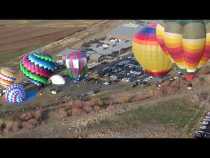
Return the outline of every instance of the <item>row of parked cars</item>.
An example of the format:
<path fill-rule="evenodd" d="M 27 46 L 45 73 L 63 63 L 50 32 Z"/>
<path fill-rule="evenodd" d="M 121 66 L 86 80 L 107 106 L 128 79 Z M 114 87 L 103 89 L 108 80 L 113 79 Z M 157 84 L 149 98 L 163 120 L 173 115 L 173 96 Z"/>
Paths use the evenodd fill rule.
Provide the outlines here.
<path fill-rule="evenodd" d="M 200 128 L 199 130 L 195 132 L 194 137 L 195 138 L 210 138 L 210 112 L 208 112 L 204 118 L 200 123 Z"/>
<path fill-rule="evenodd" d="M 101 69 L 97 72 L 100 77 L 106 77 L 110 79 L 110 81 L 117 81 L 128 82 L 132 83 L 136 85 L 141 84 L 146 84 L 153 78 L 145 73 L 144 72 L 142 68 L 132 56 L 128 56 L 127 58 L 124 58 L 107 65 Z"/>

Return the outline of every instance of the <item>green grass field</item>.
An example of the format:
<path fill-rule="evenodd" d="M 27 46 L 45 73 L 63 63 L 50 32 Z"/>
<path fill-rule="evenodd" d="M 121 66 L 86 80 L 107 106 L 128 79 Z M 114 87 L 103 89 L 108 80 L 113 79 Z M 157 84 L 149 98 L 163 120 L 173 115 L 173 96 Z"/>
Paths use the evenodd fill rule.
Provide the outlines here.
<path fill-rule="evenodd" d="M 141 106 L 135 110 L 133 110 L 120 114 L 113 118 L 112 119 L 104 120 L 96 124 L 92 125 L 91 124 L 91 128 L 98 129 L 102 128 L 115 129 L 129 129 L 131 130 L 135 128 L 141 127 L 142 124 L 158 124 L 169 127 L 173 127 L 175 128 L 180 132 L 186 135 L 191 136 L 193 130 L 199 121 L 199 120 L 204 112 L 204 109 L 200 108 L 192 103 L 188 102 L 183 99 L 174 99 L 169 101 L 156 103 L 156 104 L 148 106 L 147 105 L 143 106 Z"/>

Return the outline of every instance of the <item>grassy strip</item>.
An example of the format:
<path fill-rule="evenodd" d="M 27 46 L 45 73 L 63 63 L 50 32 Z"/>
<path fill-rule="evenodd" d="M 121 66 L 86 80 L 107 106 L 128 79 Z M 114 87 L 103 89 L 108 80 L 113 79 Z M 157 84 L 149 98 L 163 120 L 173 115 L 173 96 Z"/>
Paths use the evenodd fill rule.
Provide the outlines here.
<path fill-rule="evenodd" d="M 196 123 L 197 123 L 203 112 L 203 109 L 199 109 L 199 107 L 189 102 L 187 102 L 183 99 L 173 99 L 173 100 L 162 102 L 157 103 L 151 106 L 142 106 L 136 109 L 137 110 L 133 110 L 120 114 L 119 114 L 115 117 L 111 119 L 104 120 L 94 125 L 90 126 L 96 128 L 107 128 L 111 129 L 113 128 L 124 129 L 128 129 L 137 128 L 137 127 L 142 125 L 143 124 L 156 124 L 161 124 L 163 125 L 176 127 L 176 129 L 182 132 L 185 132 L 182 134 L 189 134 L 192 130 Z"/>

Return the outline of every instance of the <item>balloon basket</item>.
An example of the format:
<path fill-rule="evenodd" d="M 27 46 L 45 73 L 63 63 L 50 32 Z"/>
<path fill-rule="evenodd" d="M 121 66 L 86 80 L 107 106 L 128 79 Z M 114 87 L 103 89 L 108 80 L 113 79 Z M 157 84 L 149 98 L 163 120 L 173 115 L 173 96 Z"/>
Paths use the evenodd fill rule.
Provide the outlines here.
<path fill-rule="evenodd" d="M 195 79 L 197 77 L 195 73 L 189 73 L 191 74 L 186 74 L 184 75 L 184 79 L 187 81 L 191 81 Z"/>
<path fill-rule="evenodd" d="M 159 72 L 153 72 L 146 70 L 144 70 L 147 75 L 148 73 L 148 75 L 153 77 L 154 78 L 159 78 L 159 79 L 163 78 L 168 74 L 170 70 Z"/>

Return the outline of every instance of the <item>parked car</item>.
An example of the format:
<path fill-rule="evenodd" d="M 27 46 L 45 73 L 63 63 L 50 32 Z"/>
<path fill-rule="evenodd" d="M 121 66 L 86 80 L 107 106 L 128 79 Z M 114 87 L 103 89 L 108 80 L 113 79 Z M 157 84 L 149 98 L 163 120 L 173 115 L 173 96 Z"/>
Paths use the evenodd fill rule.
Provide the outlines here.
<path fill-rule="evenodd" d="M 112 83 L 110 82 L 104 82 L 104 85 L 110 85 Z"/>

